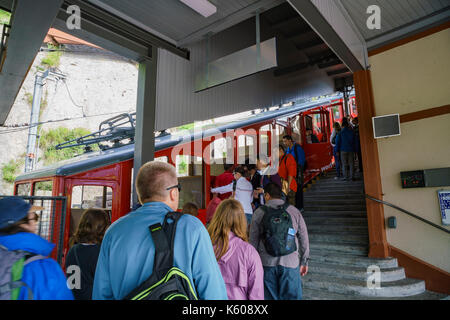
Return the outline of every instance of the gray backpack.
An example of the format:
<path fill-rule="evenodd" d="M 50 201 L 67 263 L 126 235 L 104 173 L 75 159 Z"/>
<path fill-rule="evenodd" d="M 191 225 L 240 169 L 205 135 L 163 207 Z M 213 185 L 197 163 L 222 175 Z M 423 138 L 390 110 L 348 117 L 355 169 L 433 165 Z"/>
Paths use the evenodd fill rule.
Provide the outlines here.
<path fill-rule="evenodd" d="M 28 288 L 28 299 L 33 300 L 33 295 L 31 290 L 25 283 L 21 281 L 24 266 L 34 261 L 42 259 L 46 259 L 46 257 L 21 250 L 10 251 L 5 247 L 0 245 L 0 300 L 17 300 L 19 296 L 20 290 L 24 286 Z"/>

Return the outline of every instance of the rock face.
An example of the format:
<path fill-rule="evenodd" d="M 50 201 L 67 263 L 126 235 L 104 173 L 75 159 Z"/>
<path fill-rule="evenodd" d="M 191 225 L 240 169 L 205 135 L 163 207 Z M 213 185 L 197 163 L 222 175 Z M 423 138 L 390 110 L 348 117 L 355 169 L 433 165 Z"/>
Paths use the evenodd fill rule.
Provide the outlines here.
<path fill-rule="evenodd" d="M 67 45 L 60 58 L 57 71 L 66 75 L 66 81 L 47 80 L 44 86 L 42 96 L 44 101 L 41 105 L 41 114 L 40 121 L 58 120 L 67 118 L 76 119 L 44 124 L 41 130 L 47 130 L 63 126 L 70 129 L 80 127 L 96 132 L 101 121 L 122 113 L 134 112 L 136 108 L 138 68 L 137 63 L 106 51 L 81 45 Z M 34 91 L 35 77 L 38 68 L 48 69 L 46 65 L 42 65 L 41 61 L 47 56 L 48 52 L 42 50 L 37 56 L 26 78 L 4 125 L 7 126 L 26 123 L 30 122 L 32 96 Z M 17 128 L 1 127 L 0 132 L 0 145 L 3 150 L 0 154 L 0 168 L 13 159 L 24 159 L 27 147 L 28 127 L 18 132 Z M 12 194 L 13 190 L 12 184 L 7 183 L 0 179 L 0 194 Z M 38 162 L 37 169 L 43 165 Z M 21 166 L 20 173 L 25 168 Z M 0 176 L 2 179 L 2 173 L 0 169 Z"/>

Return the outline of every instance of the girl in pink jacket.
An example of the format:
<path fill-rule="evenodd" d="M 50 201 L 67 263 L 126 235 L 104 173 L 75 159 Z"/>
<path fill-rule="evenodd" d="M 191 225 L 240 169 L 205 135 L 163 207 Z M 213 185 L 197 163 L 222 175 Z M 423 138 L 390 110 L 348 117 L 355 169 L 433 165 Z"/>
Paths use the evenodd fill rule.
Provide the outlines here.
<path fill-rule="evenodd" d="M 239 201 L 232 199 L 228 199 L 223 201 L 219 204 L 208 228 L 209 233 L 214 247 L 214 251 L 226 286 L 228 299 L 233 300 L 264 300 L 264 283 L 263 279 L 264 275 L 263 267 L 258 253 L 254 247 L 248 243 L 247 228 L 247 222 L 243 208 Z"/>

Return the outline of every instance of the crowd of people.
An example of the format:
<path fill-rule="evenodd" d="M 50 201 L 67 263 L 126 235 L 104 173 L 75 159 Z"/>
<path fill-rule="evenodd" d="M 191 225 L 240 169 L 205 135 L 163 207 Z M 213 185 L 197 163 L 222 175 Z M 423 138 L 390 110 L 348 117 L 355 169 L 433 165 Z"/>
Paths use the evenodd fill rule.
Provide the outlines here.
<path fill-rule="evenodd" d="M 345 181 L 356 180 L 355 169 L 355 160 L 357 157 L 359 173 L 363 171 L 362 163 L 362 159 L 359 132 L 359 125 L 357 117 L 351 119 L 344 117 L 341 124 L 334 121 L 332 133 L 330 138 L 333 149 L 333 154 L 335 161 L 336 176 L 335 179 Z"/>
<path fill-rule="evenodd" d="M 308 232 L 303 217 L 303 177 L 307 164 L 304 149 L 286 134 L 276 153 L 279 160 L 278 168 L 274 169 L 267 156 L 258 156 L 256 165 L 224 165 L 225 172 L 215 178 L 215 186 L 211 190 L 213 197 L 207 208 L 206 228 L 198 218 L 198 206 L 187 202 L 182 209 L 183 215 L 173 216 L 178 208 L 181 189 L 174 166 L 163 162 L 150 161 L 141 167 L 135 180 L 140 206 L 111 224 L 107 213 L 99 209 L 88 209 L 83 214 L 77 229 L 71 240 L 71 246 L 65 260 L 66 275 L 56 262 L 48 257 L 54 245 L 36 235 L 37 209 L 18 197 L 0 199 L 0 255 L 17 250 L 31 254 L 24 256 L 21 273 L 14 285 L 2 283 L 11 287 L 11 298 L 28 299 L 31 291 L 34 299 L 114 300 L 146 297 L 151 291 L 148 287 L 140 294 L 141 287 L 156 276 L 165 281 L 176 273 L 190 289 L 193 298 L 209 300 L 285 300 L 302 298 L 302 277 L 308 273 L 309 248 Z M 352 129 L 346 117 L 341 124 L 335 123 L 331 138 L 336 162 L 337 175 L 347 179 L 353 178 L 353 157 L 360 152 L 356 118 Z M 74 265 L 80 269 L 81 278 L 75 286 L 68 288 L 69 272 Z M 162 265 L 176 266 L 177 272 L 163 274 Z M 159 232 L 173 231 L 172 236 L 167 233 L 162 242 Z M 167 297 L 184 296 L 180 293 Z"/>

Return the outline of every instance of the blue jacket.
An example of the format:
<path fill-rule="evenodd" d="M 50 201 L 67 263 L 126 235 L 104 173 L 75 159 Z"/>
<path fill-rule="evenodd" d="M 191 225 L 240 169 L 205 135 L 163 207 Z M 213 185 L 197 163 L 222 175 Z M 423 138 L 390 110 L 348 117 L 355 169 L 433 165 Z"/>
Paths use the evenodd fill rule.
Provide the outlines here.
<path fill-rule="evenodd" d="M 153 270 L 155 248 L 148 226 L 158 223 L 162 224 L 166 214 L 171 211 L 170 207 L 161 202 L 149 202 L 113 223 L 106 232 L 101 245 L 100 253 L 95 274 L 92 299 L 97 300 L 117 300 L 122 299 L 151 275 Z M 190 215 L 183 215 L 178 222 L 176 231 L 174 249 L 174 265 L 183 271 L 189 278 L 191 282 L 195 287 L 198 298 L 206 300 L 227 300 L 227 293 L 224 281 L 213 251 L 213 247 L 208 232 L 199 219 Z"/>
<path fill-rule="evenodd" d="M 22 277 L 22 281 L 26 283 L 32 291 L 34 300 L 73 300 L 73 296 L 71 290 L 67 287 L 66 278 L 61 268 L 57 262 L 50 258 L 37 260 L 24 266 Z M 45 256 L 49 256 L 55 245 L 37 235 L 32 233 L 23 232 L 18 234 L 0 236 L 0 244 L 11 250 L 22 250 Z M 28 290 L 25 286 L 21 288 L 18 300 L 27 300 Z"/>
<path fill-rule="evenodd" d="M 353 130 L 345 126 L 337 136 L 336 139 L 336 151 L 339 152 L 355 152 L 356 150 L 356 139 L 355 134 Z"/>
<path fill-rule="evenodd" d="M 306 158 L 305 153 L 303 149 L 298 143 L 294 143 L 293 147 L 289 148 L 286 149 L 286 153 L 289 154 L 293 155 L 294 159 L 298 162 L 297 163 L 303 167 L 304 167 Z M 297 160 L 297 156 L 298 154 L 298 158 Z"/>

